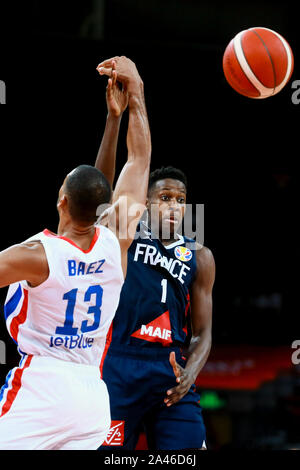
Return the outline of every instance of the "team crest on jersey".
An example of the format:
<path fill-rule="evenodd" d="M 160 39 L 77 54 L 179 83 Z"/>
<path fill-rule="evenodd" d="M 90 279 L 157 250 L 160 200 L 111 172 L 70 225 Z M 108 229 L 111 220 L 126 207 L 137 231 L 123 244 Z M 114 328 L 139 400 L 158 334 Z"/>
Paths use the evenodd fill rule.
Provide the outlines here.
<path fill-rule="evenodd" d="M 174 249 L 174 253 L 177 259 L 178 259 L 181 261 L 186 261 L 184 262 L 190 261 L 193 255 L 191 250 L 187 248 L 182 246 L 179 246 Z"/>

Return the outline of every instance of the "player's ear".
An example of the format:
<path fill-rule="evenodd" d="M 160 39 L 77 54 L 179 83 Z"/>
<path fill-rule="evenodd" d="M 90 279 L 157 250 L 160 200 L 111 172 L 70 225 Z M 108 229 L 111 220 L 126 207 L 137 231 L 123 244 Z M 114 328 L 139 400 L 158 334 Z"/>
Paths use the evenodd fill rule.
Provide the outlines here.
<path fill-rule="evenodd" d="M 63 209 L 65 209 L 67 207 L 68 203 L 67 197 L 64 193 L 58 200 L 57 204 L 57 208 L 58 210 Z"/>

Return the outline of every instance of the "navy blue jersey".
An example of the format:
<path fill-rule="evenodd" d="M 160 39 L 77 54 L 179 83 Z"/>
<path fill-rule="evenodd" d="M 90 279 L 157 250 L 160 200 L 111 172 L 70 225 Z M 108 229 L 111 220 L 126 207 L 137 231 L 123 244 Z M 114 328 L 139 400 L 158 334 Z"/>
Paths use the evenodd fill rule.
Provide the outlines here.
<path fill-rule="evenodd" d="M 189 313 L 190 297 L 189 292 L 196 273 L 196 260 L 195 241 L 179 235 L 178 240 L 168 246 L 164 246 L 158 239 L 152 238 L 146 226 L 141 222 L 139 237 L 134 240 L 128 252 L 128 263 L 126 279 L 121 291 L 119 305 L 112 324 L 109 340 L 110 345 L 126 345 L 142 347 L 162 347 L 183 346 L 189 332 Z"/>

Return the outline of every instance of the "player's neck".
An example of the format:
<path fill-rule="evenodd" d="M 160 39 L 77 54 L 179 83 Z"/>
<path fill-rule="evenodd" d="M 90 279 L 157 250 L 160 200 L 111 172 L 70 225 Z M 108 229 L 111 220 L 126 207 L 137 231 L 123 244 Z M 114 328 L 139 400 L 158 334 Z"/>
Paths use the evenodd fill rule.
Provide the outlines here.
<path fill-rule="evenodd" d="M 67 221 L 65 222 L 61 220 L 58 226 L 57 234 L 73 241 L 81 247 L 81 248 L 86 249 L 86 245 L 88 247 L 95 233 L 95 228 L 94 224 L 89 225 L 85 226 L 78 225 L 71 221 Z"/>
<path fill-rule="evenodd" d="M 161 237 L 159 239 L 161 243 L 165 246 L 171 245 L 172 244 L 179 241 L 178 235 L 177 237 L 175 233 L 174 237 L 166 239 L 165 239 Z"/>
<path fill-rule="evenodd" d="M 165 246 L 170 245 L 173 243 L 177 242 L 180 238 L 176 232 L 172 233 L 164 234 L 161 228 L 156 228 L 158 227 L 151 226 L 151 222 L 150 225 L 150 229 L 152 237 L 153 238 L 158 238 L 163 245 Z"/>

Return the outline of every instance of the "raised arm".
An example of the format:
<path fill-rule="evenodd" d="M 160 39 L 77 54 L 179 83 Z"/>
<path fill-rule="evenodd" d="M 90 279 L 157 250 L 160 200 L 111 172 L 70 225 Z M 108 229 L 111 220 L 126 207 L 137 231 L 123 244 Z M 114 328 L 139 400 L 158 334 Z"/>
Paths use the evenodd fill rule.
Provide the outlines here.
<path fill-rule="evenodd" d="M 128 94 L 129 119 L 127 137 L 127 142 L 128 154 L 127 161 L 117 181 L 114 193 L 114 202 L 123 195 L 133 199 L 137 203 L 145 204 L 146 199 L 151 153 L 151 138 L 144 96 L 144 85 L 142 80 L 135 65 L 131 60 L 124 56 L 120 57 L 118 56 L 100 63 L 97 68 L 101 75 L 106 75 L 110 77 L 117 75 L 115 79 L 122 84 L 124 89 Z"/>
<path fill-rule="evenodd" d="M 117 82 L 116 63 L 112 60 L 112 76 L 108 80 L 106 91 L 106 100 L 108 113 L 104 132 L 96 160 L 95 165 L 105 176 L 111 185 L 113 186 L 115 175 L 115 167 L 118 139 L 120 126 L 122 115 L 128 104 L 128 93 L 121 84 Z"/>
<path fill-rule="evenodd" d="M 127 138 L 128 157 L 117 181 L 113 196 L 113 209 L 117 215 L 117 235 L 119 238 L 121 246 L 126 251 L 133 240 L 137 224 L 142 214 L 142 210 L 145 206 L 148 186 L 151 152 L 151 137 L 144 96 L 144 85 L 134 63 L 129 59 L 123 56 L 113 58 L 103 62 L 98 67 L 99 73 L 111 76 L 112 72 L 112 64 L 114 60 L 116 64 L 117 80 L 121 82 L 128 95 L 129 105 L 129 114 Z M 122 230 L 119 229 L 122 224 Z"/>

